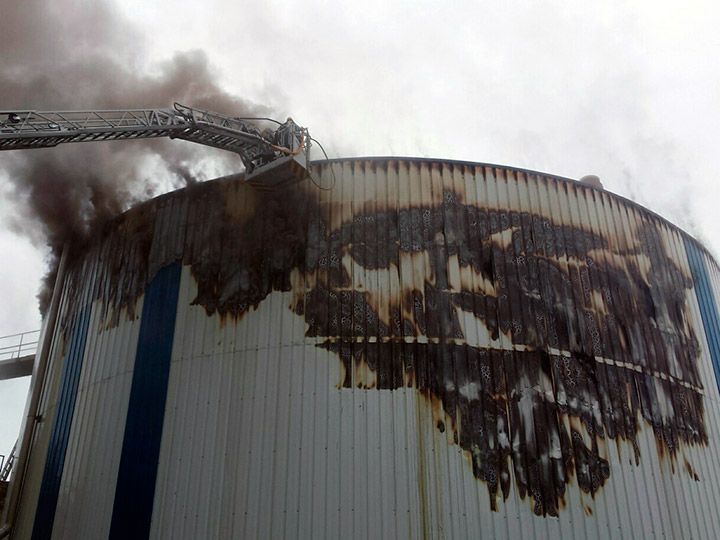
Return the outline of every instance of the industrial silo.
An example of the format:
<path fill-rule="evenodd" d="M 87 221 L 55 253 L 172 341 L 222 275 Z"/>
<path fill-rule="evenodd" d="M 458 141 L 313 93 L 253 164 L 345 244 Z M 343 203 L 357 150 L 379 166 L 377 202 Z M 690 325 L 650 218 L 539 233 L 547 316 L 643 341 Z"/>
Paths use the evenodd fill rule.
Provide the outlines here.
<path fill-rule="evenodd" d="M 43 538 L 444 537 L 717 537 L 720 530 L 720 394 L 719 272 L 717 264 L 694 239 L 653 213 L 625 199 L 584 183 L 509 167 L 427 159 L 365 158 L 318 161 L 305 181 L 263 192 L 236 176 L 194 185 L 135 207 L 112 222 L 93 245 L 67 254 L 56 296 L 55 326 L 48 333 L 48 352 L 26 465 L 14 488 L 18 494 L 14 536 Z"/>

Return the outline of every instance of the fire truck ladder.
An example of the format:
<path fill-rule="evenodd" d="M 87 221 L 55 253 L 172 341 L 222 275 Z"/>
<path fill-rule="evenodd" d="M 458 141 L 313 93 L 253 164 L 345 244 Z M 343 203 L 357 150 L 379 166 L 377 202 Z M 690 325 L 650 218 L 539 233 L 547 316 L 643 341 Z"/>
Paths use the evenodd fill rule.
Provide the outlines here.
<path fill-rule="evenodd" d="M 182 139 L 236 153 L 241 157 L 248 173 L 257 167 L 267 164 L 282 156 L 296 156 L 309 142 L 309 138 L 305 137 L 307 130 L 298 127 L 290 120 L 280 127 L 286 127 L 290 124 L 291 129 L 279 130 L 275 133 L 290 132 L 301 136 L 289 137 L 289 141 L 271 141 L 263 137 L 256 128 L 240 119 L 184 106 L 176 103 L 173 109 L 139 109 L 125 110 L 49 112 L 27 111 L 0 111 L 0 150 L 28 149 L 52 147 L 62 143 L 121 140 L 165 137 Z"/>

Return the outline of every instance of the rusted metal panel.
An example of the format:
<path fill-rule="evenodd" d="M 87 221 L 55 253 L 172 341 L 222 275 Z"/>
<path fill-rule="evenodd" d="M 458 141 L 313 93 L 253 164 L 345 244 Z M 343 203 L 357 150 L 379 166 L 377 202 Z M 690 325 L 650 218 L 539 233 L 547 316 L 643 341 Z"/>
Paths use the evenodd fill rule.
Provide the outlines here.
<path fill-rule="evenodd" d="M 81 377 L 90 382 L 102 358 L 101 349 L 137 331 L 144 288 L 162 266 L 183 263 L 151 528 L 152 537 L 261 536 L 357 536 L 630 537 L 669 536 L 716 537 L 720 522 L 713 509 L 720 501 L 720 396 L 712 366 L 712 347 L 718 331 L 707 325 L 707 298 L 720 298 L 718 266 L 695 241 L 651 212 L 608 192 L 548 175 L 500 166 L 430 160 L 383 158 L 318 162 L 311 171 L 323 191 L 308 181 L 276 191 L 256 191 L 236 177 L 200 184 L 146 203 L 121 216 L 85 258 L 95 257 L 94 306 L 99 349 L 93 347 Z M 101 428 L 103 418 L 127 409 L 131 361 L 126 370 L 107 373 L 108 393 L 80 389 L 58 508 L 58 535 L 108 530 L 108 496 L 83 471 L 116 468 L 122 443 Z M 80 269 L 66 281 L 68 307 L 84 285 Z M 702 287 L 698 286 L 697 260 L 707 269 Z"/>

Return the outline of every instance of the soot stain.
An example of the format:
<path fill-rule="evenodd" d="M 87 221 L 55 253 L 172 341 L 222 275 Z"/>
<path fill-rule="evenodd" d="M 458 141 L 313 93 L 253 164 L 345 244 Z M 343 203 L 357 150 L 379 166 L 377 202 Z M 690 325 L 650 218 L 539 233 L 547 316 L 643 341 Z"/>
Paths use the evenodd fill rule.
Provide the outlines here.
<path fill-rule="evenodd" d="M 698 341 L 687 314 L 686 293 L 694 284 L 666 252 L 657 223 L 639 222 L 630 242 L 613 242 L 582 227 L 557 223 L 542 215 L 497 210 L 460 202 L 454 192 L 445 192 L 441 204 L 356 213 L 334 228 L 329 226 L 333 203 L 318 203 L 318 196 L 302 189 L 259 193 L 238 182 L 213 182 L 164 198 L 162 204 L 144 205 L 119 220 L 94 250 L 100 274 L 94 294 L 105 301 L 108 325 L 116 324 L 121 309 L 135 318 L 135 302 L 159 267 L 180 260 L 189 266 L 198 286 L 194 303 L 209 313 L 239 319 L 274 291 L 292 291 L 296 298 L 290 308 L 307 322 L 306 336 L 321 339 L 319 346 L 337 355 L 345 370 L 340 387 L 396 389 L 409 386 L 441 404 L 448 422 L 438 421 L 434 427 L 441 433 L 449 429 L 470 460 L 474 476 L 488 485 L 492 509 L 509 496 L 512 480 L 522 498 L 530 497 L 535 514 L 557 516 L 573 476 L 581 490 L 593 496 L 609 481 L 610 469 L 605 448 L 608 439 L 627 442 L 639 463 L 639 417 L 653 429 L 659 453 L 675 460 L 681 445 L 707 445 Z M 491 347 L 471 345 L 467 316 L 490 337 Z M 375 374 L 372 385 L 361 379 L 363 365 Z M 173 230 L 180 214 L 188 225 L 184 231 Z M 376 275 L 366 283 L 353 282 L 354 276 Z M 87 269 L 71 273 L 78 282 Z"/>

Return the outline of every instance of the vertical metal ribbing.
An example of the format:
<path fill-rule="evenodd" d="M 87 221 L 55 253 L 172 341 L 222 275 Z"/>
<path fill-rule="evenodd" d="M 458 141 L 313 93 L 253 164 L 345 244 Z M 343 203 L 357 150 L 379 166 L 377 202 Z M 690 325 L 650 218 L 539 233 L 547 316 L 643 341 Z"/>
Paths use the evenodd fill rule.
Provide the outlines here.
<path fill-rule="evenodd" d="M 60 380 L 60 388 L 47 456 L 34 523 L 32 538 L 37 540 L 51 537 L 68 443 L 82 367 L 91 309 L 89 304 L 76 314 L 71 337 Z"/>
<path fill-rule="evenodd" d="M 181 265 L 176 263 L 160 269 L 146 289 L 122 449 L 109 538 L 148 538 L 153 508 L 153 503 L 163 425 L 174 334 L 181 269 Z"/>
<path fill-rule="evenodd" d="M 697 298 L 716 381 L 717 386 L 720 392 L 720 317 L 710 281 L 704 256 L 691 239 L 683 238 L 695 287 L 695 293 Z"/>

